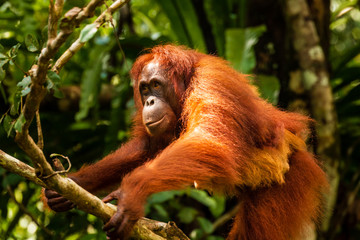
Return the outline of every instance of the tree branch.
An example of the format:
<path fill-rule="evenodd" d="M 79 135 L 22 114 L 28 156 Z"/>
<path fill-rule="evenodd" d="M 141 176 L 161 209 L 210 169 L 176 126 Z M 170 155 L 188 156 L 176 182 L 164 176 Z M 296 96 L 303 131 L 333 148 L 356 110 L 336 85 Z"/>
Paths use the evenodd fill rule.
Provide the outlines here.
<path fill-rule="evenodd" d="M 86 191 L 70 179 L 59 175 L 59 173 L 53 171 L 42 150 L 42 135 L 39 116 L 37 120 L 38 125 L 39 146 L 29 134 L 29 128 L 36 114 L 39 110 L 39 107 L 47 92 L 45 85 L 48 71 L 50 67 L 50 61 L 78 25 L 86 18 L 93 16 L 95 9 L 103 3 L 103 0 L 92 0 L 87 6 L 82 9 L 75 7 L 66 13 L 60 24 L 60 32 L 58 32 L 58 26 L 63 7 L 64 0 L 51 0 L 49 8 L 48 31 L 48 39 L 46 47 L 40 53 L 37 64 L 32 66 L 28 73 L 31 78 L 31 88 L 30 92 L 26 97 L 25 103 L 21 110 L 21 114 L 19 118 L 24 118 L 25 121 L 20 130 L 16 132 L 15 140 L 21 149 L 29 156 L 32 161 L 34 168 L 24 163 L 0 150 L 0 166 L 33 182 L 45 188 L 54 190 L 77 205 L 79 209 L 96 216 L 107 222 L 117 210 L 116 206 L 103 203 L 100 199 Z M 167 224 L 161 223 L 151 220 L 140 219 L 134 229 L 134 236 L 138 239 L 189 239 L 172 223 Z M 117 0 L 100 15 L 94 22 L 97 29 L 103 24 L 111 18 L 111 15 L 130 0 Z M 84 44 L 79 39 L 69 48 L 70 56 L 66 55 L 67 50 L 52 69 L 58 72 L 65 63 L 70 59 L 73 54 L 81 48 Z"/>
<path fill-rule="evenodd" d="M 84 19 L 93 15 L 96 8 L 104 2 L 100 0 L 92 0 L 84 9 L 74 8 L 66 13 L 61 25 L 60 26 L 61 30 L 58 35 L 56 33 L 58 21 L 62 11 L 63 1 L 59 0 L 54 3 L 52 0 L 50 3 L 48 40 L 46 48 L 42 49 L 37 65 L 34 65 L 29 72 L 32 80 L 31 90 L 29 94 L 27 95 L 25 104 L 22 110 L 22 114 L 25 119 L 25 123 L 22 127 L 16 134 L 15 140 L 22 150 L 30 157 L 33 162 L 38 174 L 51 175 L 53 171 L 49 163 L 47 163 L 46 159 L 40 147 L 35 144 L 28 131 L 30 125 L 35 115 L 39 108 L 41 102 L 46 95 L 47 91 L 44 85 L 45 83 L 50 60 L 64 43 L 68 37 L 73 31 Z M 124 4 L 130 0 L 119 0 L 115 2 L 95 20 L 98 28 L 106 21 L 106 16 L 124 5 Z M 62 65 L 69 60 L 65 61 L 61 61 Z M 83 43 L 80 44 L 82 47 Z M 57 70 L 58 72 L 61 67 Z"/>
<path fill-rule="evenodd" d="M 11 172 L 22 176 L 38 185 L 42 186 L 42 187 L 56 190 L 66 198 L 75 203 L 78 209 L 86 212 L 98 217 L 106 222 L 109 220 L 116 211 L 117 207 L 111 204 L 106 204 L 96 197 L 79 186 L 69 178 L 63 177 L 57 174 L 43 181 L 35 175 L 35 169 L 0 150 L 0 166 Z M 143 218 L 138 221 L 134 228 L 132 236 L 136 239 L 160 240 L 167 239 L 189 240 L 183 232 L 179 229 L 178 229 L 174 223 L 165 223 Z"/>
<path fill-rule="evenodd" d="M 57 34 L 57 29 L 58 21 L 60 18 L 62 11 L 64 3 L 64 1 L 62 0 L 56 0 L 55 4 L 54 5 L 54 0 L 50 0 L 49 10 L 48 27 L 48 37 L 49 41 L 51 41 L 56 38 Z"/>
<path fill-rule="evenodd" d="M 324 52 L 320 44 L 320 39 L 315 26 L 313 19 L 310 15 L 308 4 L 305 0 L 288 0 L 283 1 L 284 11 L 283 11 L 287 21 L 293 47 L 298 60 L 299 70 L 291 74 L 292 76 L 289 81 L 293 92 L 307 93 L 312 117 L 316 120 L 317 124 L 315 125 L 316 137 L 316 147 L 315 152 L 325 164 L 327 173 L 330 181 L 330 191 L 328 195 L 328 209 L 332 209 L 336 202 L 336 198 L 339 181 L 339 177 L 338 168 L 340 156 L 340 150 L 338 142 L 337 119 L 332 92 L 329 80 L 329 73 Z M 326 230 L 329 228 L 329 221 L 331 217 L 332 211 L 327 211 L 322 227 Z"/>
<path fill-rule="evenodd" d="M 41 179 L 37 178 L 36 174 L 35 173 L 35 169 L 26 164 L 19 160 L 7 154 L 0 149 L 0 166 L 7 170 L 8 171 L 14 173 L 23 177 L 31 181 L 40 186 L 45 187 L 46 187 L 46 185 Z"/>
<path fill-rule="evenodd" d="M 81 42 L 79 37 L 61 56 L 56 62 L 51 70 L 58 73 L 64 65 L 71 59 L 73 55 L 81 49 L 85 44 L 85 42 Z M 106 21 L 108 17 L 109 16 L 110 16 L 117 10 L 123 6 L 131 0 L 119 0 L 115 2 L 111 5 L 111 6 L 107 8 L 107 10 L 102 13 L 94 22 L 96 25 L 96 29 L 99 29 Z"/>

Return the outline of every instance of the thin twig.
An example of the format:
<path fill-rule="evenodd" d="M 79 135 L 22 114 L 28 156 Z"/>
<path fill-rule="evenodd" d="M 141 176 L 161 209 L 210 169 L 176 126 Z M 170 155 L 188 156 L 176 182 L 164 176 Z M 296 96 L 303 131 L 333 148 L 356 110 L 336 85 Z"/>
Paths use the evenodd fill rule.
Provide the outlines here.
<path fill-rule="evenodd" d="M 54 0 L 50 0 L 49 10 L 48 27 L 48 41 L 51 41 L 56 38 L 57 34 L 58 24 L 59 19 L 60 19 L 63 8 L 64 2 L 63 0 L 56 0 L 54 4 Z"/>
<path fill-rule="evenodd" d="M 28 74 L 21 66 L 16 63 L 14 59 L 11 59 L 11 60 L 17 68 L 21 70 L 24 74 L 24 75 L 28 76 Z"/>
<path fill-rule="evenodd" d="M 66 63 L 71 59 L 73 55 L 81 49 L 85 44 L 85 43 L 80 41 L 80 38 L 78 38 L 61 56 L 56 62 L 51 70 L 58 73 L 65 64 Z M 98 29 L 106 22 L 108 17 L 112 15 L 115 11 L 123 6 L 131 0 L 118 0 L 115 2 L 104 11 L 94 22 L 96 24 L 96 28 Z"/>
<path fill-rule="evenodd" d="M 70 170 L 72 166 L 71 163 L 70 159 L 68 157 L 58 154 L 51 154 L 50 157 L 54 157 L 59 156 L 67 160 L 68 164 L 68 168 L 65 170 L 64 170 L 62 165 L 61 164 L 62 169 L 56 169 L 58 171 L 56 171 L 51 174 L 47 176 L 44 176 L 41 178 L 45 179 L 49 178 L 57 174 L 68 173 Z M 59 166 L 57 166 L 57 168 L 61 167 Z M 56 157 L 55 161 L 57 159 Z"/>
<path fill-rule="evenodd" d="M 123 60 L 124 64 L 126 59 L 125 54 L 121 45 L 119 38 L 119 33 L 117 31 L 115 26 L 113 22 L 113 19 L 112 14 L 109 21 L 113 29 L 113 31 L 115 38 L 117 44 L 122 55 Z M 105 6 L 108 8 L 109 8 L 107 4 L 105 2 Z"/>
<path fill-rule="evenodd" d="M 223 225 L 234 217 L 239 210 L 242 206 L 242 202 L 240 202 L 233 208 L 229 211 L 227 212 L 219 218 L 213 223 L 213 230 L 214 230 Z"/>
<path fill-rule="evenodd" d="M 37 144 L 40 149 L 43 150 L 44 146 L 44 142 L 43 137 L 42 130 L 40 117 L 39 110 L 37 110 L 36 113 L 36 118 L 37 128 L 38 136 L 38 140 Z"/>
<path fill-rule="evenodd" d="M 98 5 L 102 4 L 103 0 L 92 0 L 83 10 L 71 12 L 71 15 L 66 24 L 63 24 L 60 32 L 56 34 L 57 25 L 62 11 L 63 4 L 63 0 L 55 0 L 55 6 L 53 1 L 50 2 L 49 25 L 50 29 L 48 33 L 49 35 L 46 47 L 40 53 L 37 64 L 31 67 L 31 77 L 32 83 L 30 92 L 27 96 L 22 112 L 25 119 L 25 123 L 22 127 L 20 131 L 17 132 L 15 139 L 17 143 L 26 153 L 31 159 L 36 167 L 36 168 L 41 167 L 36 172 L 43 172 L 44 175 L 48 175 L 53 173 L 51 166 L 46 160 L 41 148 L 37 145 L 29 134 L 29 127 L 35 116 L 36 112 L 39 108 L 41 102 L 46 95 L 47 91 L 44 85 L 50 61 L 55 55 L 73 31 L 75 27 L 79 25 L 81 21 L 90 16 Z"/>

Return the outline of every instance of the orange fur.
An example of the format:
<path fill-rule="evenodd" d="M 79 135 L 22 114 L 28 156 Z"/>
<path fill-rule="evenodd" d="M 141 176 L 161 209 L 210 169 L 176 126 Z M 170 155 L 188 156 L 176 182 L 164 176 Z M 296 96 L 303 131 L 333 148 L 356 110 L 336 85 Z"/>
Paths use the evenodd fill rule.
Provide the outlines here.
<path fill-rule="evenodd" d="M 143 66 L 154 59 L 167 67 L 170 79 L 174 83 L 182 79 L 180 73 L 192 73 L 184 99 L 183 111 L 184 129 L 179 138 L 161 152 L 157 157 L 147 164 L 137 169 L 131 174 L 125 177 L 121 188 L 133 193 L 133 197 L 140 195 L 147 196 L 155 192 L 180 188 L 191 185 L 195 182 L 202 188 L 231 195 L 242 195 L 244 206 L 236 216 L 233 229 L 227 239 L 296 239 L 302 236 L 307 227 L 319 218 L 323 194 L 327 186 L 327 178 L 312 156 L 307 152 L 303 136 L 307 131 L 308 118 L 298 114 L 281 111 L 260 98 L 255 87 L 250 85 L 246 77 L 230 67 L 227 62 L 216 57 L 206 55 L 174 46 L 161 46 L 151 50 L 151 54 L 143 56 L 134 66 L 135 84 Z"/>
<path fill-rule="evenodd" d="M 199 187 L 231 196 L 236 196 L 243 202 L 242 207 L 235 217 L 233 227 L 228 237 L 231 240 L 240 239 L 244 240 L 269 239 L 279 240 L 292 239 L 301 239 L 312 224 L 316 223 L 321 215 L 321 207 L 328 183 L 325 175 L 312 155 L 307 152 L 305 143 L 309 118 L 298 114 L 281 111 L 260 98 L 256 88 L 250 84 L 245 75 L 238 73 L 224 60 L 181 47 L 166 45 L 153 48 L 150 52 L 138 58 L 133 67 L 132 74 L 134 81 L 134 96 L 137 109 L 132 140 L 116 151 L 94 165 L 88 166 L 71 176 L 78 183 L 93 193 L 121 181 L 120 191 L 125 194 L 120 203 L 123 208 L 137 218 L 143 214 L 143 205 L 149 195 L 157 192 L 193 186 L 194 182 Z M 142 103 L 139 90 L 139 81 L 143 68 L 152 61 L 157 62 L 166 71 L 166 76 L 173 87 L 182 110 L 177 127 L 178 135 L 170 141 L 149 136 L 142 125 Z M 187 88 L 185 92 L 180 91 L 182 84 Z"/>

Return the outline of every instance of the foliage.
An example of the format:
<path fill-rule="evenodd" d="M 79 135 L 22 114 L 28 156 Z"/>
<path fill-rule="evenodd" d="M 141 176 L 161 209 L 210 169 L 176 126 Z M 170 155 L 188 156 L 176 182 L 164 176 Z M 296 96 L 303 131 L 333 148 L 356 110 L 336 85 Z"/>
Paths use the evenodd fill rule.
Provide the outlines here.
<path fill-rule="evenodd" d="M 111 25 L 95 31 L 90 21 L 80 27 L 71 37 L 60 53 L 64 52 L 78 36 L 86 44 L 58 74 L 48 71 L 46 86 L 50 94 L 40 108 L 46 155 L 56 152 L 70 157 L 75 170 L 85 163 L 91 163 L 112 151 L 127 139 L 134 107 L 129 71 L 133 62 L 143 49 L 165 42 L 174 42 L 207 52 L 215 53 L 227 59 L 238 70 L 250 74 L 257 63 L 253 48 L 259 38 L 267 29 L 262 25 L 255 27 L 245 27 L 246 1 L 227 0 L 223 1 L 207 0 L 201 1 L 181 0 L 131 0 L 131 16 L 119 25 L 120 13 L 114 16 L 115 27 L 120 37 L 119 41 L 124 53 L 120 50 Z M 46 40 L 48 1 L 0 0 L 0 148 L 21 159 L 28 160 L 10 139 L 23 123 L 23 117 L 18 115 L 24 99 L 29 92 L 30 80 L 26 73 L 35 61 Z M 333 70 L 331 82 L 336 99 L 342 150 L 341 169 L 341 185 L 351 193 L 359 181 L 359 162 L 354 160 L 360 159 L 360 83 L 359 75 L 360 69 L 360 13 L 358 1 L 332 0 L 330 64 Z M 15 199 L 27 208 L 36 221 L 52 231 L 51 239 L 105 239 L 101 221 L 76 209 L 68 213 L 55 214 L 47 211 L 39 200 L 40 188 L 0 168 L 1 183 L 0 188 L 0 238 L 13 239 L 48 239 L 49 235 L 31 219 L 29 215 L 20 209 L 8 192 L 13 190 Z M 201 190 L 186 189 L 181 191 L 172 191 L 155 194 L 149 198 L 146 211 L 148 217 L 163 221 L 173 220 L 193 239 L 220 239 L 228 229 L 223 226 L 213 230 L 213 223 L 235 205 L 231 200 L 226 202 L 223 197 L 213 196 Z M 276 104 L 280 85 L 274 75 L 261 75 L 252 79 L 266 99 Z M 66 1 L 65 8 L 68 10 L 75 6 L 84 6 L 86 0 Z M 31 126 L 30 131 L 35 132 L 37 126 Z"/>

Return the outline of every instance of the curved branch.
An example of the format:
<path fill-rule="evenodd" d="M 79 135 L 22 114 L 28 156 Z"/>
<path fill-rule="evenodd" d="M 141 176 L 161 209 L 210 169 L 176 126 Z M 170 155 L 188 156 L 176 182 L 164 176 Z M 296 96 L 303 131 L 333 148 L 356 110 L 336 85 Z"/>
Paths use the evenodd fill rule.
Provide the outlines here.
<path fill-rule="evenodd" d="M 79 186 L 69 178 L 63 177 L 57 174 L 48 179 L 40 180 L 35 174 L 35 169 L 0 150 L 0 166 L 11 172 L 19 175 L 43 187 L 55 190 L 76 204 L 77 208 L 100 218 L 104 221 L 108 221 L 117 210 L 116 206 L 110 204 L 106 204 L 96 197 Z M 153 220 L 142 218 L 137 223 L 134 228 L 132 235 L 135 239 L 160 240 L 168 239 L 189 240 L 183 232 L 179 229 L 178 229 L 174 223 L 164 223 Z"/>
<path fill-rule="evenodd" d="M 81 42 L 79 37 L 60 57 L 53 66 L 52 71 L 57 72 L 59 72 L 64 65 L 71 59 L 73 55 L 81 49 L 85 44 L 85 42 Z M 117 10 L 123 6 L 131 0 L 119 0 L 115 2 L 94 21 L 96 25 L 96 29 L 99 29 L 106 21 L 109 15 L 111 15 Z"/>

